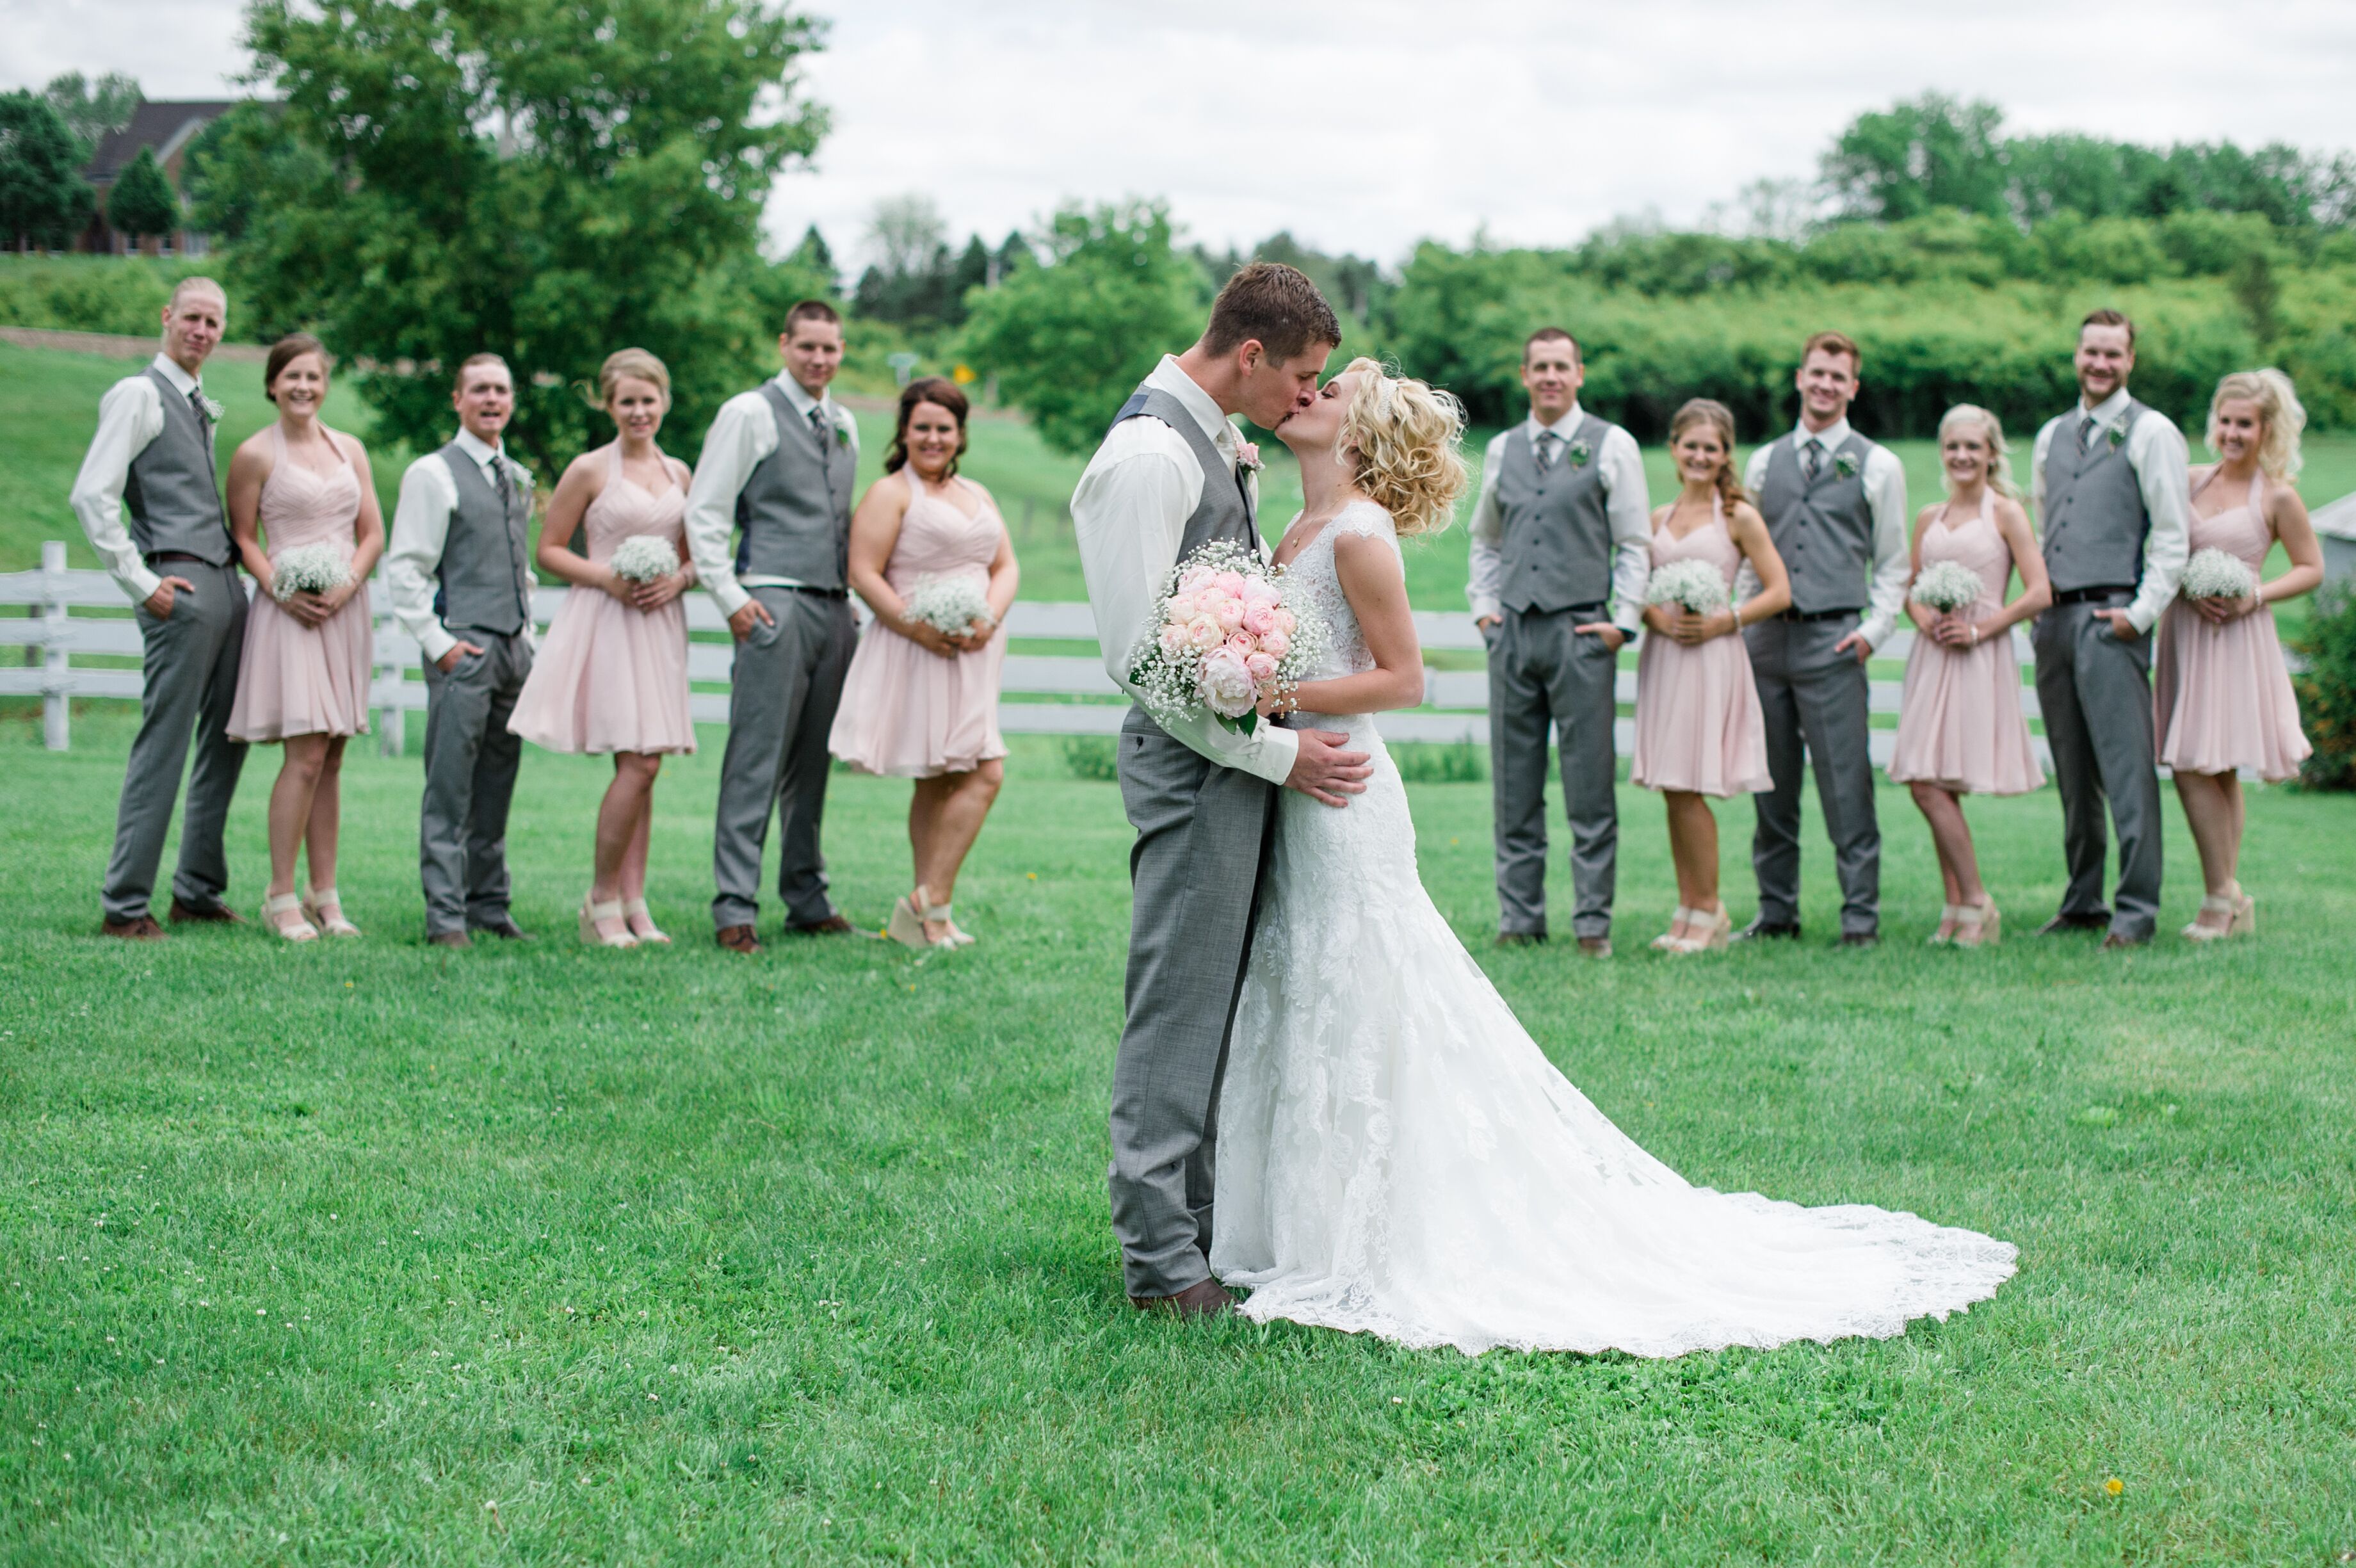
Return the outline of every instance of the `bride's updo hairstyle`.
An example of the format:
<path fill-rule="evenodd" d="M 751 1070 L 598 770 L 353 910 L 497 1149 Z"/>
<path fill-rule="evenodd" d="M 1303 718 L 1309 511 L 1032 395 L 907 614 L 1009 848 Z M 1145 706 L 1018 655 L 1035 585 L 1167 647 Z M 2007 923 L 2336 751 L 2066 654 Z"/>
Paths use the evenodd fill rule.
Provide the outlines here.
<path fill-rule="evenodd" d="M 1344 372 L 1364 372 L 1341 424 L 1338 443 L 1349 457 L 1357 487 L 1392 515 L 1398 535 L 1408 537 L 1443 530 L 1452 519 L 1455 504 L 1467 487 L 1469 474 L 1460 450 L 1465 421 L 1462 406 L 1452 395 L 1419 381 L 1389 376 L 1375 360 L 1362 357 L 1352 361 Z"/>

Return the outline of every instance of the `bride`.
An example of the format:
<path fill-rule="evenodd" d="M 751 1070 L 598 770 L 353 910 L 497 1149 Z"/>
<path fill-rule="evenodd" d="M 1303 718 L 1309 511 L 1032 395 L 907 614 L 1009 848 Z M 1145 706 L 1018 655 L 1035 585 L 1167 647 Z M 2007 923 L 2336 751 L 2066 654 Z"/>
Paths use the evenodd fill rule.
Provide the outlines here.
<path fill-rule="evenodd" d="M 1421 702 L 1422 668 L 1396 541 L 1444 526 L 1464 485 L 1460 412 L 1449 397 L 1358 359 L 1277 431 L 1301 462 L 1305 506 L 1276 553 L 1333 628 L 1324 677 L 1303 682 L 1284 704 L 1376 758 L 1366 792 L 1338 811 L 1287 791 L 1232 1038 L 1215 1142 L 1219 1207 L 1209 1262 L 1220 1280 L 1252 1291 L 1241 1312 L 1478 1353 L 1496 1346 L 1665 1357 L 1704 1348 L 1899 1335 L 1913 1316 L 1945 1314 L 1990 1296 L 2016 1267 L 2011 1244 L 1864 1205 L 1816 1208 L 1692 1186 L 1619 1132 L 1543 1055 L 1433 906 L 1419 880 L 1408 800 L 1369 714 Z"/>

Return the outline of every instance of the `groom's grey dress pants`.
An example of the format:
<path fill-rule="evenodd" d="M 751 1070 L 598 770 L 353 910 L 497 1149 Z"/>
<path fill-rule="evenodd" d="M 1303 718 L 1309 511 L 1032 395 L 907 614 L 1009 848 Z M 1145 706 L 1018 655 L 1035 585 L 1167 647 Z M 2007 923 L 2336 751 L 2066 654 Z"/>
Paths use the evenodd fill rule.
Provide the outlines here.
<path fill-rule="evenodd" d="M 246 745 L 227 738 L 226 725 L 235 699 L 248 607 L 244 584 L 236 570 L 182 560 L 158 563 L 159 574 L 178 576 L 195 585 L 193 592 L 178 593 L 168 618 L 156 618 L 142 605 L 135 617 L 143 639 L 142 722 L 131 751 L 119 806 L 116 835 L 102 885 L 102 904 L 106 919 L 122 923 L 146 915 L 193 736 L 196 749 L 172 892 L 180 902 L 200 911 L 220 908 L 229 882 L 222 832 L 247 752 Z"/>
<path fill-rule="evenodd" d="M 827 745 L 855 644 L 857 630 L 847 597 L 766 585 L 750 591 L 775 620 L 736 644 L 732 672 L 729 733 L 723 756 L 714 832 L 714 929 L 755 923 L 766 838 L 773 814 L 782 818 L 778 888 L 790 924 L 812 925 L 834 916 L 819 840 L 830 761 Z"/>
<path fill-rule="evenodd" d="M 1753 854 L 1762 921 L 1793 923 L 1799 919 L 1801 796 L 1804 765 L 1814 771 L 1843 897 L 1842 934 L 1873 934 L 1878 929 L 1879 850 L 1870 747 L 1869 682 L 1863 662 L 1836 645 L 1859 624 L 1852 614 L 1818 621 L 1768 619 L 1742 631 L 1763 714 L 1772 791 L 1754 796 L 1756 817 Z"/>
<path fill-rule="evenodd" d="M 1126 812 L 1138 835 L 1131 857 L 1133 908 L 1126 984 L 1126 1015 L 1112 1084 L 1108 1188 L 1128 1294 L 1140 1298 L 1171 1296 L 1208 1277 L 1213 1229 L 1215 1142 L 1219 1091 L 1276 820 L 1276 788 L 1255 777 L 1214 764 L 1133 709 L 1119 738 L 1118 770 Z"/>
<path fill-rule="evenodd" d="M 2149 635 L 2122 641 L 2094 613 L 2097 607 L 2124 607 L 2133 596 L 2120 592 L 2102 605 L 2079 603 L 2051 607 L 2038 618 L 2032 633 L 2036 687 L 2063 811 L 2068 883 L 2061 908 L 2062 915 L 2110 918 L 2109 932 L 2127 940 L 2147 940 L 2155 932 L 2162 875 L 2161 807 L 2156 770 L 2153 705 L 2147 677 L 2152 640 Z M 2119 878 L 2112 909 L 2104 910 L 2102 886 L 2107 843 L 2104 815 L 2105 799 L 2119 843 Z"/>
<path fill-rule="evenodd" d="M 1615 883 L 1617 829 L 1614 742 L 1616 654 L 1599 635 L 1575 633 L 1574 626 L 1607 618 L 1603 606 L 1553 611 L 1504 609 L 1501 621 L 1487 636 L 1491 728 L 1495 874 L 1502 933 L 1541 935 L 1547 931 L 1545 883 L 1547 849 L 1545 794 L 1550 727 L 1558 730 L 1565 810 L 1572 839 L 1573 930 L 1580 939 L 1609 937 Z"/>
<path fill-rule="evenodd" d="M 507 725 L 533 660 L 530 636 L 452 628 L 454 634 L 485 650 L 461 657 L 446 673 L 431 659 L 423 660 L 427 694 L 423 796 L 420 820 L 420 861 L 429 938 L 495 920 L 508 912 L 510 890 L 504 840 L 523 742 Z"/>

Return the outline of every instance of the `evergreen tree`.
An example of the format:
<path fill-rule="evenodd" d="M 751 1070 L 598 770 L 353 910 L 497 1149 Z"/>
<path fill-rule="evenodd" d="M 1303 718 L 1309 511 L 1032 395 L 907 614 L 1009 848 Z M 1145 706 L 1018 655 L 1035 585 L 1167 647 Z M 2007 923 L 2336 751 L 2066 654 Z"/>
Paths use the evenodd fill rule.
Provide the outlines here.
<path fill-rule="evenodd" d="M 135 241 L 148 237 L 169 238 L 181 228 L 181 209 L 178 197 L 150 147 L 142 147 L 133 160 L 120 172 L 106 197 L 106 222 L 118 232 Z"/>
<path fill-rule="evenodd" d="M 24 248 L 64 246 L 88 220 L 95 197 L 80 172 L 83 158 L 74 133 L 50 102 L 39 95 L 22 91 L 0 95 L 0 242 Z"/>
<path fill-rule="evenodd" d="M 830 295 L 841 292 L 838 273 L 830 250 L 816 224 L 812 222 L 806 227 L 806 231 L 788 259 L 792 264 L 828 280 L 826 291 Z"/>

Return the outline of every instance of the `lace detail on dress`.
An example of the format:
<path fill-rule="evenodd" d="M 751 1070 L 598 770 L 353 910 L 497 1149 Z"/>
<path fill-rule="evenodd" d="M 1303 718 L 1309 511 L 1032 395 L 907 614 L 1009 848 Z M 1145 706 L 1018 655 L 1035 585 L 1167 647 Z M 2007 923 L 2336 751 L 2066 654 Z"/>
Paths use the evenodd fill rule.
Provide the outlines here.
<path fill-rule="evenodd" d="M 1333 542 L 1340 534 L 1382 537 L 1389 543 L 1396 557 L 1400 555 L 1394 522 L 1387 511 L 1369 500 L 1347 502 L 1290 563 L 1285 574 L 1310 609 L 1332 628 L 1327 657 L 1305 680 L 1324 680 L 1363 672 L 1376 667 L 1356 618 L 1339 582 Z"/>

